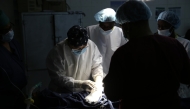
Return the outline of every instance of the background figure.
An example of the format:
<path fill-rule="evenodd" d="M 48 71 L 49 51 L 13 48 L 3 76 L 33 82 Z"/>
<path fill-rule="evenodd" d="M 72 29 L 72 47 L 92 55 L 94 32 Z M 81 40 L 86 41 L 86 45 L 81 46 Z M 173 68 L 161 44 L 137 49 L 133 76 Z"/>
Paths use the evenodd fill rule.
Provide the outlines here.
<path fill-rule="evenodd" d="M 109 71 L 107 75 L 103 80 L 104 86 L 104 91 L 107 97 L 112 101 L 121 100 L 120 109 L 180 109 L 180 100 L 177 92 L 180 84 L 180 82 L 186 84 L 190 84 L 190 64 L 188 56 L 182 44 L 177 41 L 176 39 L 153 34 L 149 26 L 149 19 L 152 14 L 150 8 L 142 1 L 127 1 L 117 9 L 116 15 L 117 21 L 121 24 L 124 35 L 130 40 L 126 44 L 116 50 L 113 55 L 111 61 Z"/>
<path fill-rule="evenodd" d="M 26 95 L 22 93 L 23 88 L 27 85 L 27 80 L 25 75 L 25 71 L 24 67 L 23 58 L 20 46 L 16 40 L 14 38 L 14 32 L 11 24 L 8 17 L 6 15 L 1 9 L 0 11 L 0 108 L 3 109 L 25 109 L 26 107 L 24 103 L 25 96 Z"/>
<path fill-rule="evenodd" d="M 179 29 L 180 24 L 180 20 L 179 18 L 174 12 L 170 11 L 165 11 L 161 13 L 160 13 L 157 19 L 158 31 L 157 33 L 160 35 L 165 36 L 171 37 L 177 39 L 185 48 L 188 54 L 188 55 L 190 59 L 190 41 L 184 38 L 179 36 L 175 31 L 178 27 Z M 190 90 L 188 86 L 184 84 L 180 84 L 179 92 L 179 96 L 183 98 L 185 98 L 190 97 Z"/>
<path fill-rule="evenodd" d="M 103 65 L 104 76 L 108 73 L 110 62 L 112 56 L 116 49 L 123 45 L 127 42 L 124 37 L 123 34 L 122 29 L 116 26 L 114 26 L 115 24 L 115 20 L 116 20 L 115 16 L 115 12 L 113 9 L 109 8 L 105 8 L 95 14 L 95 20 L 100 24 L 92 25 L 87 27 L 87 31 L 90 38 L 97 46 L 102 56 L 103 61 L 102 65 Z"/>
<path fill-rule="evenodd" d="M 176 38 L 185 48 L 188 54 L 188 55 L 190 59 L 190 41 L 186 39 L 179 36 L 175 31 L 175 30 L 179 28 L 180 24 L 180 20 L 179 18 L 174 12 L 170 11 L 165 11 L 161 13 L 160 13 L 157 19 L 158 31 L 157 33 L 160 35 L 164 36 L 173 37 L 171 38 Z"/>
<path fill-rule="evenodd" d="M 47 67 L 51 80 L 49 85 L 49 89 L 52 91 L 60 93 L 79 92 L 83 91 L 87 91 L 91 92 L 90 95 L 89 95 L 85 98 L 87 102 L 91 103 L 95 102 L 96 104 L 102 95 L 103 88 L 102 85 L 103 74 L 102 61 L 102 57 L 97 47 L 88 37 L 86 29 L 85 29 L 78 25 L 74 25 L 76 26 L 71 27 L 67 33 L 68 38 L 58 43 L 49 53 L 47 57 L 46 63 Z"/>
<path fill-rule="evenodd" d="M 190 40 L 190 29 L 188 29 L 186 33 L 184 38 L 185 38 L 189 40 Z"/>

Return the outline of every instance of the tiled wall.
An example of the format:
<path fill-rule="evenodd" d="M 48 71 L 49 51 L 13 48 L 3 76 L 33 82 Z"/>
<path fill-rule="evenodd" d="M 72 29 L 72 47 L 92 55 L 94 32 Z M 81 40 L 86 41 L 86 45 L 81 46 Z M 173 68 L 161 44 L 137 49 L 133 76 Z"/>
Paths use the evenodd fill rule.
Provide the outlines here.
<path fill-rule="evenodd" d="M 190 0 L 154 0 L 150 1 L 146 0 L 147 5 L 149 6 L 152 11 L 152 16 L 150 19 L 150 26 L 153 32 L 156 32 L 157 30 L 157 23 L 155 17 L 155 13 L 156 7 L 165 7 L 165 8 L 167 11 L 169 7 L 181 7 L 181 13 L 180 18 L 181 22 L 181 26 L 177 29 L 176 30 L 177 33 L 183 36 L 187 30 L 189 27 L 190 29 L 190 12 L 189 14 L 190 8 Z M 100 10 L 104 8 L 106 8 L 110 7 L 110 2 L 113 1 L 126 1 L 124 0 L 67 0 L 67 2 L 71 9 L 71 11 L 83 11 L 86 15 L 87 16 L 83 18 L 83 26 L 87 26 L 90 25 L 95 24 L 97 23 L 94 18 L 94 14 Z"/>

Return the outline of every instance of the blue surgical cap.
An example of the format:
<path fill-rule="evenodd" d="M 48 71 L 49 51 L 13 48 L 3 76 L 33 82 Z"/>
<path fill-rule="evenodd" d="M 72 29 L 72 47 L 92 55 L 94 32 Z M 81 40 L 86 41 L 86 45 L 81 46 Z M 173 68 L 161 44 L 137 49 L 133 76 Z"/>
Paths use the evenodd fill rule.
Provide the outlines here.
<path fill-rule="evenodd" d="M 148 20 L 152 15 L 152 13 L 149 7 L 142 1 L 127 1 L 117 9 L 116 16 L 116 22 L 120 24 L 122 24 L 128 22 L 135 22 L 144 20 Z"/>
<path fill-rule="evenodd" d="M 106 8 L 102 10 L 97 13 L 96 13 L 94 17 L 96 21 L 105 22 L 111 22 L 116 20 L 115 14 L 117 13 L 111 8 Z"/>
<path fill-rule="evenodd" d="M 0 28 L 1 28 L 9 24 L 10 23 L 9 19 L 1 9 L 0 12 Z"/>
<path fill-rule="evenodd" d="M 170 24 L 176 29 L 180 26 L 180 19 L 179 18 L 174 12 L 170 11 L 164 11 L 160 13 L 157 19 L 158 20 L 156 21 L 161 20 L 168 22 Z"/>

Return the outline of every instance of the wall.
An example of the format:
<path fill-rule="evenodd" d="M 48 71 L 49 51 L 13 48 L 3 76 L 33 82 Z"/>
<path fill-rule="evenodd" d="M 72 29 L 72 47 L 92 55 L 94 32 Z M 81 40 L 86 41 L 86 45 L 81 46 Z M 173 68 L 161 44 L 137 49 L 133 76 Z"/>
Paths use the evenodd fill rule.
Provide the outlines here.
<path fill-rule="evenodd" d="M 190 10 L 189 4 L 190 6 L 190 0 L 154 0 L 150 1 L 146 0 L 147 5 L 149 6 L 152 11 L 152 16 L 150 19 L 150 26 L 153 32 L 157 31 L 157 23 L 155 17 L 155 8 L 158 7 L 165 7 L 166 9 L 170 7 L 181 7 L 181 17 L 180 15 L 181 22 L 181 26 L 176 30 L 180 35 L 184 35 L 188 28 L 189 30 L 190 26 L 190 15 L 188 11 Z M 100 10 L 104 8 L 110 7 L 110 2 L 114 0 L 66 0 L 71 9 L 69 10 L 72 11 L 83 11 L 86 15 L 83 19 L 83 25 L 84 27 L 90 25 L 96 24 L 97 23 L 94 18 L 94 14 Z M 22 37 L 21 30 L 19 26 L 19 13 L 17 13 L 16 8 L 17 10 L 16 4 L 17 0 L 0 0 L 0 9 L 4 10 L 6 13 L 10 18 L 11 22 L 12 22 L 16 25 L 14 26 L 15 36 L 18 40 L 18 41 L 22 42 Z M 124 0 L 115 0 L 116 1 L 126 1 Z"/>
<path fill-rule="evenodd" d="M 169 7 L 181 7 L 181 14 L 180 18 L 181 20 L 181 24 L 180 28 L 177 29 L 176 32 L 181 35 L 184 35 L 188 28 L 189 30 L 190 26 L 190 14 L 188 13 L 190 9 L 189 4 L 190 6 L 190 0 L 156 0 L 148 1 L 150 0 L 145 0 L 145 1 L 152 11 L 152 16 L 150 19 L 150 26 L 153 32 L 156 32 L 157 30 L 157 23 L 155 17 L 155 11 L 156 7 L 165 7 L 166 11 Z M 96 24 L 97 23 L 94 18 L 94 14 L 104 8 L 106 8 L 110 7 L 110 2 L 113 1 L 126 1 L 124 0 L 67 0 L 67 2 L 69 5 L 72 11 L 79 11 L 77 10 L 83 11 L 86 15 L 83 20 L 83 26 L 87 26 L 89 25 Z"/>

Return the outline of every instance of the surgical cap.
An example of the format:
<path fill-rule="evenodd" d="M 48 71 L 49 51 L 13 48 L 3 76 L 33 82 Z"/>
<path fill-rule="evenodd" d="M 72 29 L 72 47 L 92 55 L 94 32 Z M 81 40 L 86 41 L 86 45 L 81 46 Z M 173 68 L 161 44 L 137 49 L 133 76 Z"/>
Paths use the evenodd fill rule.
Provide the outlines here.
<path fill-rule="evenodd" d="M 179 18 L 174 12 L 170 11 L 164 11 L 160 13 L 157 19 L 158 20 L 156 21 L 161 20 L 168 22 L 170 24 L 176 29 L 180 26 L 180 19 Z"/>
<path fill-rule="evenodd" d="M 0 28 L 1 28 L 9 24 L 9 22 L 10 24 L 9 19 L 1 9 L 0 11 Z"/>
<path fill-rule="evenodd" d="M 135 22 L 143 20 L 148 20 L 152 15 L 152 13 L 149 7 L 142 1 L 126 1 L 124 4 L 119 7 L 116 13 L 116 22 L 120 24 L 122 24 L 128 22 Z"/>
<path fill-rule="evenodd" d="M 116 20 L 116 17 L 115 16 L 116 12 L 111 8 L 106 8 L 96 13 L 94 17 L 96 21 L 105 22 L 112 22 Z"/>
<path fill-rule="evenodd" d="M 70 44 L 76 47 L 83 46 L 81 45 L 86 45 L 88 40 L 88 37 L 86 29 L 81 27 L 82 26 L 76 25 L 75 25 L 69 29 L 67 33 L 68 39 L 69 44 Z"/>

